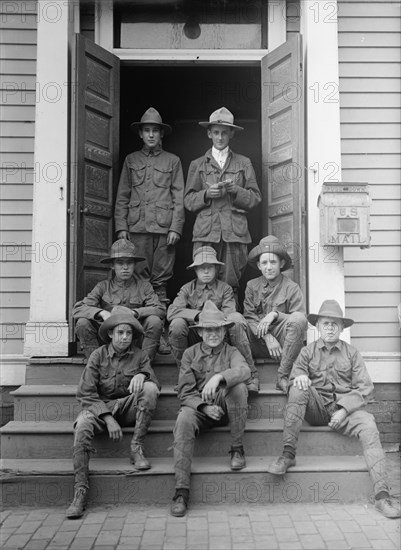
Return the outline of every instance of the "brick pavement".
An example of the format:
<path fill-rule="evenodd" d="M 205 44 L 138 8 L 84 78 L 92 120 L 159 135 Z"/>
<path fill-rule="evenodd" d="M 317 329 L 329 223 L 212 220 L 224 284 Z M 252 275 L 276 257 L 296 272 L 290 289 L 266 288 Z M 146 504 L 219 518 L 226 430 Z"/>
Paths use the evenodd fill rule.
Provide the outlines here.
<path fill-rule="evenodd" d="M 166 507 L 141 507 L 137 505 L 113 507 L 90 507 L 82 518 L 73 521 L 65 518 L 63 509 L 20 509 L 6 510 L 1 513 L 2 524 L 0 534 L 1 546 L 3 550 L 20 548 L 26 550 L 83 550 L 87 549 L 120 550 L 213 550 L 322 549 L 398 549 L 400 545 L 400 521 L 386 519 L 377 512 L 372 504 L 319 504 L 220 505 L 212 507 L 200 504 L 192 504 L 185 518 L 173 518 Z"/>

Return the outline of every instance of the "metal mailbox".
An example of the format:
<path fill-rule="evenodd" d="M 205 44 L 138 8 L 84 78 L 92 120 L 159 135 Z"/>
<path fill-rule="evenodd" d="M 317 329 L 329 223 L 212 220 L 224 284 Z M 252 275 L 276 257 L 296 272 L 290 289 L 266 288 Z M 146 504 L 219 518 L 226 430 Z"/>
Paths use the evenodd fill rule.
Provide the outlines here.
<path fill-rule="evenodd" d="M 320 237 L 321 245 L 348 246 L 357 246 L 361 248 L 366 248 L 370 247 L 370 213 L 371 197 L 370 197 L 367 183 L 324 182 L 322 188 L 318 201 L 318 205 L 320 212 Z"/>

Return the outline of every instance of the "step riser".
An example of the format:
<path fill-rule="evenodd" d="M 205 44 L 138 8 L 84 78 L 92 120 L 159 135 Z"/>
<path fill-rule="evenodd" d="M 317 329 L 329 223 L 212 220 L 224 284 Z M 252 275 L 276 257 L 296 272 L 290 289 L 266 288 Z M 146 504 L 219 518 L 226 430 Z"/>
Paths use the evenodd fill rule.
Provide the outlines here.
<path fill-rule="evenodd" d="M 64 458 L 72 456 L 73 438 L 72 434 L 68 433 L 40 434 L 16 434 L 12 435 L 2 434 L 2 457 L 20 459 L 39 458 Z M 298 445 L 298 454 L 311 456 L 340 455 L 362 455 L 362 450 L 358 440 L 332 432 L 317 431 L 313 432 L 306 431 L 301 433 Z M 244 435 L 244 446 L 246 454 L 250 456 L 273 456 L 281 454 L 282 448 L 282 431 L 268 432 L 246 431 Z M 195 447 L 195 456 L 226 456 L 230 447 L 230 436 L 228 432 L 217 429 L 201 434 L 197 439 Z M 99 435 L 95 437 L 94 443 L 97 458 L 115 458 L 128 457 L 132 431 L 124 433 L 123 439 L 118 442 L 111 442 L 106 435 Z M 172 432 L 149 432 L 145 442 L 146 454 L 150 457 L 172 457 L 173 436 Z"/>
<path fill-rule="evenodd" d="M 336 503 L 366 501 L 371 493 L 371 483 L 367 472 L 300 472 L 288 473 L 285 478 L 259 473 L 191 474 L 191 501 L 208 505 L 229 504 L 238 504 L 263 505 L 275 503 Z M 90 478 L 89 505 L 112 504 L 169 505 L 174 492 L 174 474 L 119 476 L 92 474 Z M 2 481 L 2 503 L 5 508 L 20 506 L 52 507 L 57 506 L 66 506 L 71 502 L 73 495 L 73 474 L 65 476 L 25 476 L 21 479 L 16 477 Z"/>
<path fill-rule="evenodd" d="M 51 396 L 46 395 L 34 396 L 27 396 L 15 397 L 14 408 L 14 420 L 25 422 L 37 422 L 44 421 L 49 422 L 66 421 L 73 422 L 82 408 L 73 396 L 69 395 L 59 396 L 61 395 Z M 283 408 L 287 398 L 283 395 L 278 394 L 276 395 L 261 395 L 249 397 L 249 411 L 248 418 L 252 420 L 266 418 L 272 420 L 283 417 Z M 169 395 L 161 394 L 158 401 L 158 405 L 154 415 L 154 419 L 167 420 L 176 418 L 180 406 L 176 395 Z"/>
<path fill-rule="evenodd" d="M 55 364 L 47 365 L 42 365 L 28 365 L 26 369 L 26 385 L 33 385 L 62 384 L 78 384 L 84 368 L 84 365 L 59 365 Z M 176 366 L 172 364 L 157 364 L 153 367 L 159 382 L 163 385 L 175 385 L 178 378 L 178 370 Z M 267 383 L 271 384 L 275 383 L 277 375 L 277 366 L 274 364 L 270 364 L 257 365 L 259 376 L 261 383 Z"/>

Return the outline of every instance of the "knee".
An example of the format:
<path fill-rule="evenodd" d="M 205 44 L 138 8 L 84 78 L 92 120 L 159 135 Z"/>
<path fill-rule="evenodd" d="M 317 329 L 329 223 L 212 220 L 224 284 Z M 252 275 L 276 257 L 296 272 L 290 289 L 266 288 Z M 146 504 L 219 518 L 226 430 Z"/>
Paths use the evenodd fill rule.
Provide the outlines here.
<path fill-rule="evenodd" d="M 304 390 L 294 385 L 292 385 L 289 390 L 288 397 L 288 404 L 293 403 L 303 403 L 307 401 L 309 397 L 309 388 L 308 390 Z"/>
<path fill-rule="evenodd" d="M 177 418 L 174 429 L 174 437 L 187 436 L 195 433 L 196 427 L 195 410 L 188 407 L 183 407 L 179 412 Z"/>
<path fill-rule="evenodd" d="M 289 322 L 294 325 L 300 328 L 304 331 L 307 327 L 308 322 L 307 321 L 306 317 L 303 313 L 299 312 L 293 312 L 289 317 Z"/>
<path fill-rule="evenodd" d="M 93 413 L 87 410 L 84 410 L 80 412 L 73 425 L 74 430 L 75 434 L 75 438 L 80 437 L 87 433 L 93 433 L 94 429 L 94 423 L 96 419 Z"/>
<path fill-rule="evenodd" d="M 186 335 L 186 334 L 188 330 L 188 322 L 184 319 L 173 319 L 170 324 L 169 327 L 169 334 L 173 337 L 178 337 Z"/>
<path fill-rule="evenodd" d="M 157 400 L 160 392 L 156 384 L 150 381 L 146 381 L 144 384 L 142 392 L 143 392 L 143 403 L 146 408 L 154 409 L 156 406 Z"/>
<path fill-rule="evenodd" d="M 232 400 L 239 404 L 247 403 L 248 392 L 247 387 L 245 383 L 239 383 L 234 386 L 228 390 L 227 391 L 226 396 Z"/>
<path fill-rule="evenodd" d="M 360 428 L 358 432 L 358 436 L 362 443 L 368 445 L 377 445 L 378 441 L 380 444 L 380 435 L 373 415 L 365 411 L 359 411 L 364 413 L 362 418 L 360 422 Z"/>
<path fill-rule="evenodd" d="M 81 334 L 84 332 L 96 330 L 95 329 L 90 319 L 83 318 L 79 318 L 76 322 L 75 329 L 77 335 Z"/>
<path fill-rule="evenodd" d="M 238 324 L 246 326 L 247 324 L 243 315 L 237 312 L 233 312 L 227 315 L 227 320 L 236 324 Z"/>
<path fill-rule="evenodd" d="M 147 317 L 146 317 L 144 321 L 143 322 L 143 327 L 145 331 L 150 330 L 150 331 L 155 330 L 153 331 L 161 330 L 163 325 L 163 321 L 157 316 L 155 315 L 151 315 Z"/>

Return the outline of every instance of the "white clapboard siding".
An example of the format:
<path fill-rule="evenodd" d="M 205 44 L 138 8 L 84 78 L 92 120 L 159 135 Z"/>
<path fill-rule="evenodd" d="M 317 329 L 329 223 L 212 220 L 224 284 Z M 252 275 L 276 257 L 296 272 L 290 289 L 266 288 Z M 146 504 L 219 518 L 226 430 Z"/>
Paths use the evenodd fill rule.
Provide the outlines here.
<path fill-rule="evenodd" d="M 347 314 L 355 320 L 355 324 L 351 329 L 352 342 L 363 352 L 398 352 L 400 332 L 397 313 L 397 307 L 400 302 L 401 274 L 400 266 L 401 222 L 401 169 L 400 153 L 401 121 L 401 20 L 400 2 L 383 1 L 339 0 L 338 8 L 340 98 L 341 123 L 342 179 L 348 182 L 368 182 L 372 199 L 371 218 L 371 249 L 344 248 L 346 302 Z"/>
<path fill-rule="evenodd" d="M 2 99 L 0 109 L 0 154 L 2 158 L 0 173 L 1 194 L 0 209 L 1 221 L 0 234 L 0 262 L 1 266 L 0 281 L 0 329 L 2 341 L 2 354 L 23 354 L 24 328 L 29 316 L 31 265 L 32 255 L 32 209 L 34 152 L 35 106 L 37 89 L 36 76 L 36 54 L 38 9 L 46 9 L 47 3 L 28 0 L 10 2 L 0 2 L 0 91 Z"/>

